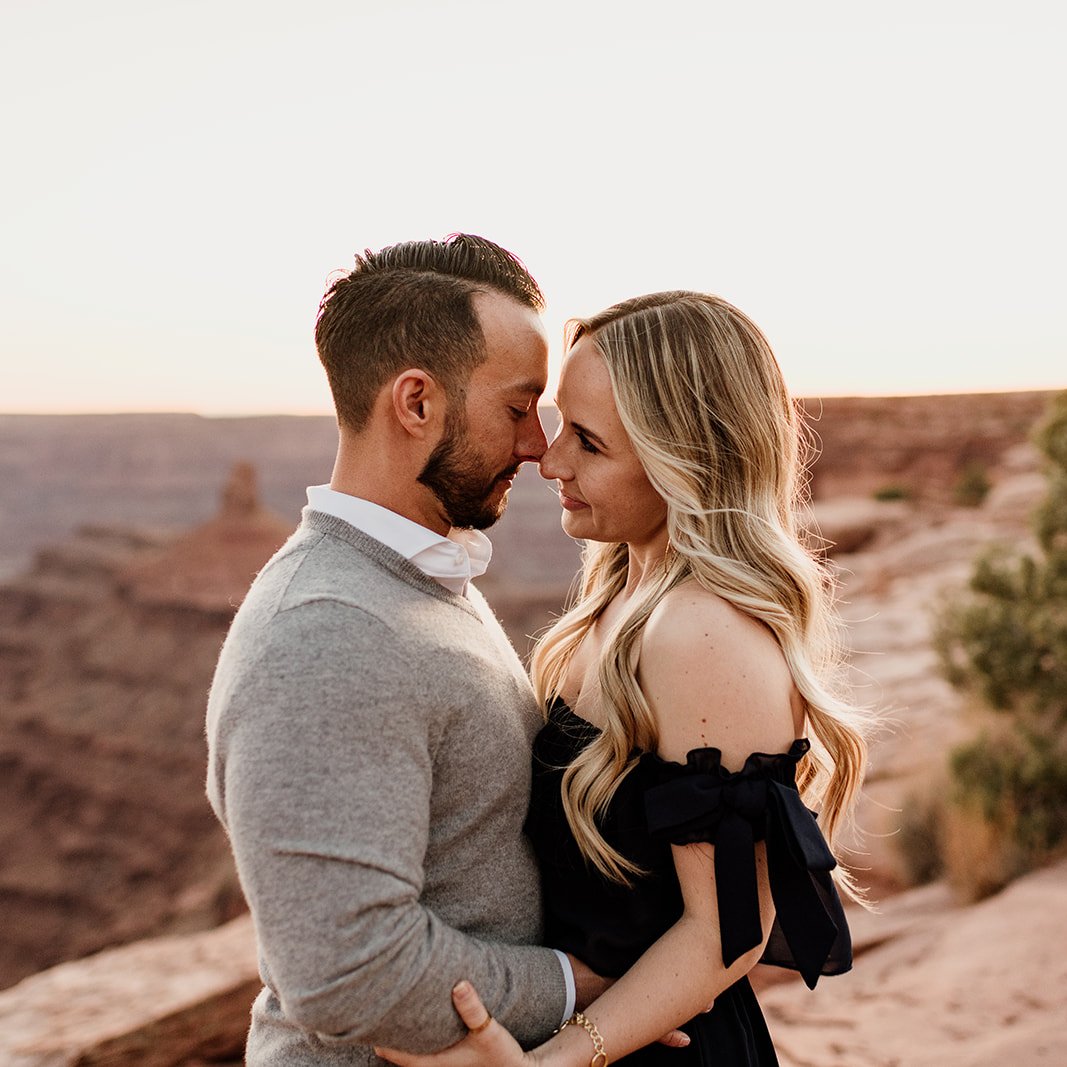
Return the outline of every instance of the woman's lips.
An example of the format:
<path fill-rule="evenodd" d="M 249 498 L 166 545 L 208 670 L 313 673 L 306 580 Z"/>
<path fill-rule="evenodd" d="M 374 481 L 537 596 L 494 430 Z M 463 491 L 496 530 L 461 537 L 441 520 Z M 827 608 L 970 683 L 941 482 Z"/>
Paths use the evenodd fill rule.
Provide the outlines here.
<path fill-rule="evenodd" d="M 563 509 L 570 511 L 575 511 L 584 509 L 588 507 L 586 503 L 578 500 L 567 495 L 560 489 L 559 494 L 560 503 Z"/>

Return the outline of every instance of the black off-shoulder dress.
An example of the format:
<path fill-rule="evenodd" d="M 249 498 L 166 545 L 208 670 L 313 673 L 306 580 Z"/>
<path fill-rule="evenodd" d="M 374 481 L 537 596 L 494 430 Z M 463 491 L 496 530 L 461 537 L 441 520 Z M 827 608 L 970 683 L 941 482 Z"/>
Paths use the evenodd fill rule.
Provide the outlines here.
<path fill-rule="evenodd" d="M 557 700 L 536 740 L 531 807 L 526 826 L 541 868 L 546 914 L 546 944 L 571 952 L 604 976 L 619 977 L 682 915 L 683 902 L 671 855 L 671 845 L 704 842 L 715 844 L 715 880 L 725 966 L 762 941 L 753 842 L 766 841 L 769 880 L 777 914 L 761 962 L 796 969 L 811 988 L 821 974 L 841 974 L 851 968 L 851 941 L 841 904 L 829 872 L 836 865 L 812 814 L 801 802 L 795 783 L 795 767 L 810 745 L 797 739 L 786 754 L 752 754 L 738 773 L 722 769 L 719 749 L 702 747 L 689 752 L 685 766 L 646 753 L 620 786 L 600 828 L 607 841 L 648 873 L 627 887 L 609 881 L 583 860 L 565 818 L 560 790 L 563 771 L 599 730 Z M 747 978 L 743 978 L 719 995 L 712 1009 L 681 1027 L 692 1037 L 686 1050 L 653 1045 L 616 1061 L 634 1067 L 764 1067 L 778 1063 L 764 1019 Z"/>

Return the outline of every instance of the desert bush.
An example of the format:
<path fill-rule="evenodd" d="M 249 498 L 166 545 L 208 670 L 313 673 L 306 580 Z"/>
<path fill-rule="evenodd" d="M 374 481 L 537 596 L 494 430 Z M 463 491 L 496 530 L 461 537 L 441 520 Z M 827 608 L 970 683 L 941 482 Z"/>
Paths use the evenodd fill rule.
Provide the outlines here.
<path fill-rule="evenodd" d="M 942 861 L 944 873 L 957 895 L 965 901 L 977 901 L 998 891 L 1029 867 L 1026 858 L 1011 836 L 1011 829 L 998 822 L 990 822 L 978 808 L 970 804 L 957 802 L 945 806 L 941 825 Z"/>
<path fill-rule="evenodd" d="M 927 792 L 913 794 L 906 799 L 902 808 L 900 829 L 896 839 L 903 866 L 908 885 L 922 885 L 934 881 L 942 875 L 945 869 L 944 842 L 946 815 L 943 789 L 932 789 Z"/>
<path fill-rule="evenodd" d="M 879 501 L 910 500 L 914 494 L 910 487 L 896 483 L 891 483 L 883 486 L 875 490 L 872 495 L 874 499 Z"/>
<path fill-rule="evenodd" d="M 960 506 L 977 507 L 983 503 L 991 488 L 991 483 L 985 468 L 981 463 L 970 463 L 965 466 L 954 487 L 953 496 L 955 503 Z"/>
<path fill-rule="evenodd" d="M 990 840 L 982 850 L 983 874 L 969 878 L 957 869 L 957 884 L 971 885 L 970 895 L 988 892 L 1067 845 L 1067 394 L 1059 393 L 1034 438 L 1048 459 L 1048 493 L 1033 517 L 1039 549 L 1035 554 L 1006 548 L 989 549 L 976 560 L 967 592 L 944 607 L 935 626 L 935 642 L 946 677 L 953 685 L 978 697 L 988 710 L 983 732 L 951 753 L 952 802 L 960 818 L 980 820 Z"/>
<path fill-rule="evenodd" d="M 1045 731 L 1018 729 L 994 733 L 984 732 L 975 740 L 958 747 L 952 753 L 950 765 L 959 800 L 974 807 L 985 821 L 1001 828 L 1010 835 L 1025 855 L 1044 856 L 1067 838 L 1067 749 L 1061 730 L 1058 735 L 1050 723 Z"/>

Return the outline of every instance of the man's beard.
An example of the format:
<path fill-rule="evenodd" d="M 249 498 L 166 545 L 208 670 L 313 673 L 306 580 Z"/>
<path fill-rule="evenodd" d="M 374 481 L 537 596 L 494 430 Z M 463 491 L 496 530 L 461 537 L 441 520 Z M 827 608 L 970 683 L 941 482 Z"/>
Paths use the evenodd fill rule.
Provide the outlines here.
<path fill-rule="evenodd" d="M 500 481 L 512 477 L 518 470 L 518 464 L 502 472 L 487 473 L 484 462 L 471 447 L 466 419 L 447 422 L 444 437 L 434 450 L 417 480 L 430 488 L 441 503 L 452 526 L 459 528 L 486 529 L 499 519 L 506 507 L 507 495 L 506 490 L 496 503 L 490 503 Z"/>

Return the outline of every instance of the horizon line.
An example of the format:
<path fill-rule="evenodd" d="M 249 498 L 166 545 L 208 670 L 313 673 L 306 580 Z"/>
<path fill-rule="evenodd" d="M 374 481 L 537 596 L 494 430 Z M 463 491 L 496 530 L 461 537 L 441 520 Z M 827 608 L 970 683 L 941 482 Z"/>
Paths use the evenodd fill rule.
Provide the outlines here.
<path fill-rule="evenodd" d="M 334 412 L 326 409 L 302 410 L 209 411 L 192 409 L 140 407 L 121 408 L 77 409 L 50 410 L 44 409 L 0 410 L 0 418 L 25 418 L 171 416 L 183 416 L 208 419 L 246 418 L 335 418 Z M 1059 386 L 926 391 L 914 392 L 865 393 L 858 392 L 794 395 L 796 401 L 827 400 L 888 400 L 964 396 L 988 396 L 1026 394 L 1056 393 L 1067 390 L 1065 386 Z M 538 408 L 555 409 L 555 404 L 550 401 L 538 403 Z"/>

